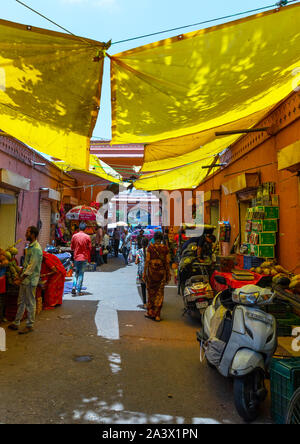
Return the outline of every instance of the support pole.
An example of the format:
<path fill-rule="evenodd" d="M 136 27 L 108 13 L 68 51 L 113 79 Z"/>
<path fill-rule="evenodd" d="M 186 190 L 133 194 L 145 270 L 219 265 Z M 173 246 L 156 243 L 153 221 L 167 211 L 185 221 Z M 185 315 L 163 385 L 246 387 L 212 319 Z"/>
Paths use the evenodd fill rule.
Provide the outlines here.
<path fill-rule="evenodd" d="M 224 136 L 238 134 L 244 134 L 260 132 L 267 132 L 269 129 L 270 131 L 270 127 L 264 127 L 264 128 L 246 129 L 237 130 L 229 131 L 217 132 L 214 134 L 218 137 L 219 136 Z"/>

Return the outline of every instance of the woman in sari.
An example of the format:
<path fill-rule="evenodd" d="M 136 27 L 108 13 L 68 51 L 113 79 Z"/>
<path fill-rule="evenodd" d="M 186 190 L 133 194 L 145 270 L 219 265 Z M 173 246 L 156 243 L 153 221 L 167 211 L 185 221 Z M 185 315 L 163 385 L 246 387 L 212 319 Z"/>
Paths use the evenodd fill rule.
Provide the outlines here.
<path fill-rule="evenodd" d="M 43 305 L 46 310 L 52 309 L 58 305 L 62 305 L 63 299 L 65 279 L 67 274 L 65 269 L 61 262 L 55 255 L 43 252 L 43 259 L 41 271 L 41 275 L 42 287 L 44 290 L 44 301 Z"/>
<path fill-rule="evenodd" d="M 154 236 L 154 244 L 152 244 L 148 247 L 145 265 L 145 270 L 143 279 L 146 283 L 147 287 L 148 295 L 147 313 L 145 317 L 159 322 L 161 320 L 160 316 L 164 299 L 164 287 L 171 280 L 169 250 L 166 246 L 162 244 L 163 237 L 161 232 L 156 232 Z"/>

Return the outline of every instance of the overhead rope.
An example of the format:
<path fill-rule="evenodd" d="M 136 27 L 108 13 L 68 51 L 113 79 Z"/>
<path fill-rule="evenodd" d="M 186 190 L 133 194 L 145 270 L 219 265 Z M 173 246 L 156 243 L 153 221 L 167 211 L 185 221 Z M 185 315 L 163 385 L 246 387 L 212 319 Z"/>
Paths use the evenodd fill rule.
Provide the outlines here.
<path fill-rule="evenodd" d="M 118 44 L 132 41 L 162 34 L 179 30 L 211 23 L 218 21 L 234 18 L 243 15 L 250 14 L 274 8 L 280 8 L 299 1 L 300 0 L 281 0 L 276 3 L 271 5 L 250 10 L 242 12 L 232 14 L 196 23 L 173 28 L 143 35 L 114 42 L 109 42 L 106 44 L 104 49 L 108 49 L 110 46 Z M 99 46 L 97 46 L 90 41 L 84 38 L 79 37 L 67 29 L 63 27 L 46 16 L 36 10 L 25 3 L 19 0 L 15 0 L 15 1 L 51 23 L 67 33 L 80 40 L 85 43 L 95 47 L 99 50 Z"/>
<path fill-rule="evenodd" d="M 100 49 L 105 50 L 109 49 L 111 41 L 105 44 L 99 43 L 98 45 L 97 42 L 93 43 L 90 41 L 84 38 L 78 36 L 73 33 L 67 29 L 63 27 L 46 16 L 31 7 L 23 2 L 19 0 L 14 0 L 18 3 L 33 12 L 59 28 L 75 38 L 80 41 L 88 45 L 97 49 L 102 48 Z"/>
<path fill-rule="evenodd" d="M 178 27 L 143 35 L 140 36 L 114 42 L 110 45 L 115 45 L 136 40 L 150 37 L 162 34 L 180 30 L 192 27 L 198 26 L 215 22 L 232 18 L 238 17 L 242 15 L 250 14 L 261 11 L 274 8 L 275 7 L 280 8 L 289 4 L 296 2 L 300 0 L 283 0 L 275 4 L 263 7 L 250 10 L 229 15 L 200 22 L 188 25 Z"/>

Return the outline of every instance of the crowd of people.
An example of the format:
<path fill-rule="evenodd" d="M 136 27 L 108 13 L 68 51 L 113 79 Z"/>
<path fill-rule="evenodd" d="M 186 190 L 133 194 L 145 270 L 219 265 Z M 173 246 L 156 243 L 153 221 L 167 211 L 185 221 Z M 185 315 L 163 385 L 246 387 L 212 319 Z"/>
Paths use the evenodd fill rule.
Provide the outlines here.
<path fill-rule="evenodd" d="M 149 241 L 142 228 L 134 243 L 131 230 L 125 227 L 121 232 L 117 227 L 112 234 L 112 243 L 106 229 L 99 227 L 93 240 L 85 231 L 87 226 L 83 221 L 79 226 L 79 231 L 72 236 L 71 249 L 73 253 L 73 276 L 72 293 L 74 297 L 82 295 L 82 287 L 87 264 L 91 262 L 93 247 L 95 248 L 97 264 L 101 265 L 106 263 L 109 252 L 117 258 L 120 252 L 124 259 L 124 266 L 132 265 L 134 257 L 137 268 L 137 284 L 141 287 L 143 307 L 146 311 L 145 318 L 161 322 L 161 311 L 163 306 L 165 286 L 171 281 L 171 248 L 168 230 L 156 231 L 153 238 Z M 20 276 L 20 288 L 17 313 L 14 322 L 9 325 L 10 329 L 19 331 L 19 333 L 30 333 L 33 329 L 35 320 L 36 298 L 37 287 L 42 282 L 48 284 L 44 297 L 48 309 L 62 304 L 63 289 L 66 273 L 64 268 L 55 256 L 42 251 L 37 239 L 39 232 L 36 227 L 28 227 L 26 234 L 28 245 L 23 270 Z M 191 242 L 197 245 L 197 255 L 200 259 L 211 255 L 212 246 L 216 239 L 212 234 L 207 233 L 197 238 L 188 238 L 183 228 L 175 237 L 177 256 L 181 255 Z M 25 311 L 27 311 L 27 319 L 26 328 L 20 331 L 19 327 Z"/>

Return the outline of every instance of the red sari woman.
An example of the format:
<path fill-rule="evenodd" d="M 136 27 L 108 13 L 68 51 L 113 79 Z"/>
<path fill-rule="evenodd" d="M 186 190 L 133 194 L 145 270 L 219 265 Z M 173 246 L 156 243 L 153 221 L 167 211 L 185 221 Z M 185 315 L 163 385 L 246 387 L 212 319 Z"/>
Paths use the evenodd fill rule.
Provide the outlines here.
<path fill-rule="evenodd" d="M 164 299 L 164 287 L 171 280 L 169 249 L 164 245 L 162 243 L 163 238 L 162 233 L 156 231 L 154 238 L 154 243 L 148 247 L 145 265 L 144 280 L 146 282 L 148 294 L 147 314 L 144 316 L 158 322 L 161 320 L 160 316 Z"/>
<path fill-rule="evenodd" d="M 64 290 L 64 286 L 66 275 L 66 271 L 61 262 L 55 255 L 43 251 L 43 259 L 41 271 L 41 278 L 42 284 L 44 291 L 44 301 L 43 305 L 45 310 L 53 309 L 56 305 L 62 305 Z"/>

